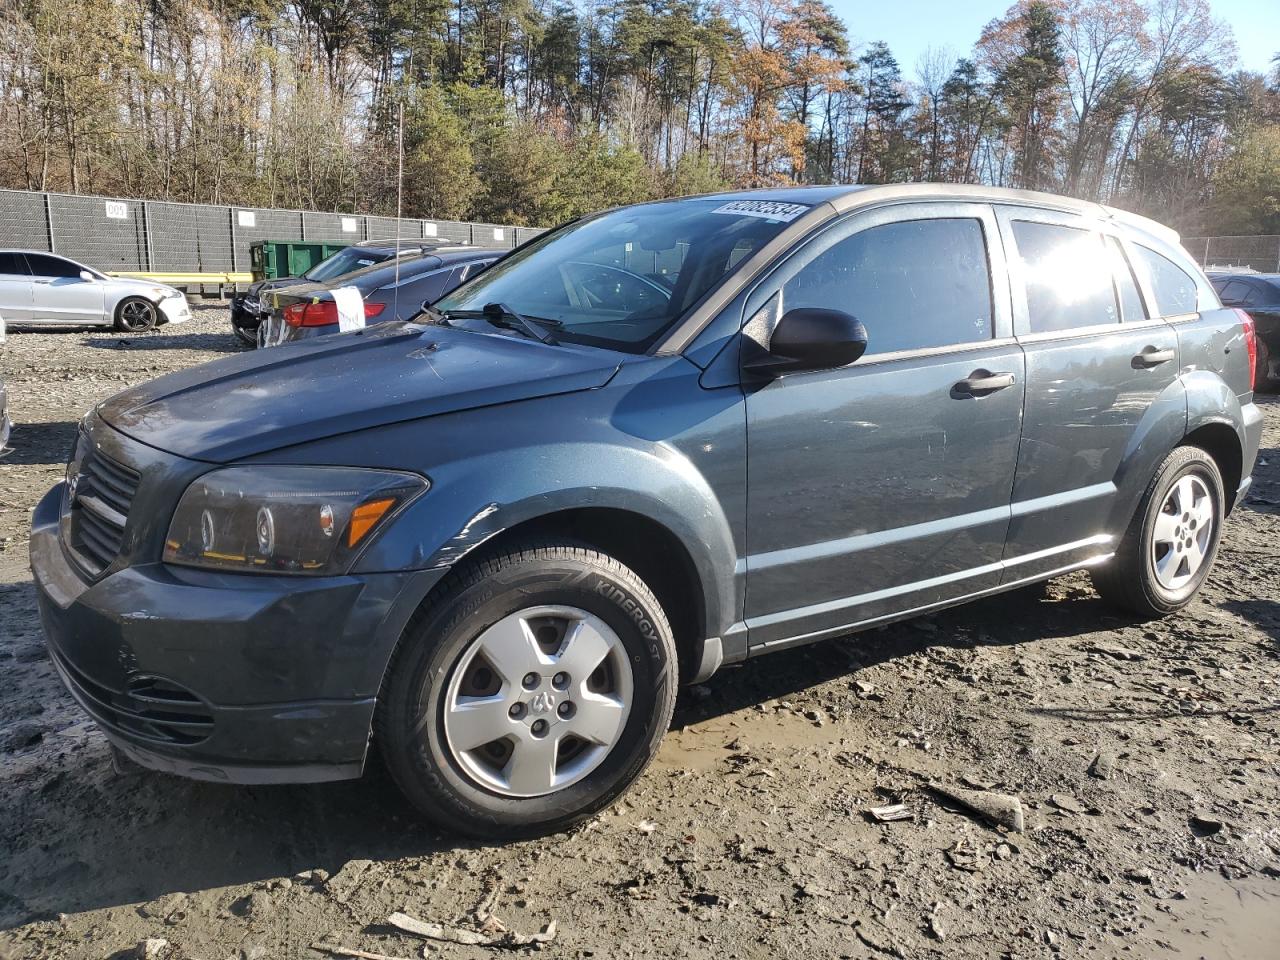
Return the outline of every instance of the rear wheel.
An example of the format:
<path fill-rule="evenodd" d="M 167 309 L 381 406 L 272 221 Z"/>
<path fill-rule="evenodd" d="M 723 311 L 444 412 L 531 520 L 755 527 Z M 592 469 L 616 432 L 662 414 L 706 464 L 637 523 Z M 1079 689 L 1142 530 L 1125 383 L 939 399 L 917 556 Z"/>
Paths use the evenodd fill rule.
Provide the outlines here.
<path fill-rule="evenodd" d="M 1266 343 L 1260 337 L 1256 342 L 1255 388 L 1259 391 L 1274 392 L 1280 389 L 1280 381 L 1272 376 L 1270 350 Z"/>
<path fill-rule="evenodd" d="M 654 595 L 635 573 L 607 554 L 573 543 L 528 544 L 465 566 L 450 576 L 406 630 L 384 681 L 376 719 L 376 736 L 391 774 L 417 808 L 445 827 L 478 836 L 503 837 L 538 834 L 567 828 L 611 803 L 640 775 L 654 754 L 672 716 L 677 682 L 675 646 L 667 620 Z"/>
<path fill-rule="evenodd" d="M 129 297 L 122 301 L 116 309 L 115 326 L 118 331 L 135 333 L 148 331 L 155 327 L 158 319 L 158 310 L 155 304 L 142 297 Z"/>
<path fill-rule="evenodd" d="M 1093 572 L 1094 585 L 1103 597 L 1142 617 L 1161 617 L 1185 607 L 1194 597 L 1211 570 L 1219 546 L 1225 503 L 1221 474 L 1213 458 L 1201 448 L 1190 446 L 1176 448 L 1158 468 L 1111 562 Z"/>

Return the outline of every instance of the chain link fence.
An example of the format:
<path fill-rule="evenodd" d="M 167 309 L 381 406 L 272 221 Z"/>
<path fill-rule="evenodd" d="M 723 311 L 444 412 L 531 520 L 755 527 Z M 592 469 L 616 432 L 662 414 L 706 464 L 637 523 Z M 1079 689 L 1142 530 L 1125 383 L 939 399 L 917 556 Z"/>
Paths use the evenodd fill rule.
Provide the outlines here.
<path fill-rule="evenodd" d="M 1229 268 L 1267 273 L 1280 273 L 1280 235 L 1257 235 L 1249 236 L 1193 237 L 1182 238 L 1183 245 L 1196 259 L 1206 271 Z"/>
<path fill-rule="evenodd" d="M 367 215 L 122 199 L 0 189 L 0 247 L 54 252 L 106 272 L 243 273 L 250 270 L 250 246 L 258 240 L 350 242 L 355 243 L 371 240 L 437 238 L 444 242 L 508 249 L 543 232 L 541 228 L 440 220 L 400 219 Z"/>

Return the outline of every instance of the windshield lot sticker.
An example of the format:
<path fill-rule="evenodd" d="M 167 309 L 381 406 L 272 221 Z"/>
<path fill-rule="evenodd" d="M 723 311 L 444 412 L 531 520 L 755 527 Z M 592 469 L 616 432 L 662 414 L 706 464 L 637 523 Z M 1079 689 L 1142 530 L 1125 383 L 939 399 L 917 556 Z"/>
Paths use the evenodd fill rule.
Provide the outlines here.
<path fill-rule="evenodd" d="M 727 203 L 711 211 L 712 213 L 754 217 L 783 222 L 790 222 L 809 210 L 809 205 L 783 202 L 758 200 L 740 200 Z"/>

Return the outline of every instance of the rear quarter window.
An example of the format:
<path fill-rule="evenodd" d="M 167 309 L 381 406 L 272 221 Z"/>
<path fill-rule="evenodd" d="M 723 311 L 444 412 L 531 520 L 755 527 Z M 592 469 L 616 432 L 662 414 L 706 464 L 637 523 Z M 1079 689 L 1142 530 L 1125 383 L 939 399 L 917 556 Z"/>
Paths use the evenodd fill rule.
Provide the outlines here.
<path fill-rule="evenodd" d="M 1156 313 L 1160 316 L 1174 316 L 1197 313 L 1199 300 L 1196 281 L 1192 276 L 1167 257 L 1141 244 L 1134 244 L 1138 259 L 1147 272 L 1149 283 L 1155 299 Z"/>

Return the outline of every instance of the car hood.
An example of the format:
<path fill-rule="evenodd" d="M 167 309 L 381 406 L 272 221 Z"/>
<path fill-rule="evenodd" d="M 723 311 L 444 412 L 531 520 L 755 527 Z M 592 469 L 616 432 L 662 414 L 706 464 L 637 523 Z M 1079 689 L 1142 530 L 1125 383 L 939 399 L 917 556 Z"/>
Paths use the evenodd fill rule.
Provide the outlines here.
<path fill-rule="evenodd" d="M 626 356 L 606 350 L 564 344 L 554 346 L 503 334 L 477 333 L 438 325 L 380 324 L 359 333 L 318 338 L 264 351 L 239 354 L 153 380 L 112 397 L 97 407 L 98 415 L 110 425 L 141 442 L 187 458 L 222 463 L 347 432 L 439 414 L 604 386 Z"/>
<path fill-rule="evenodd" d="M 156 299 L 154 291 L 164 291 L 161 299 L 173 296 L 183 296 L 181 291 L 166 284 L 139 278 L 117 277 L 110 277 L 107 282 L 110 292 L 120 297 L 128 295 L 141 295 L 150 300 Z"/>

